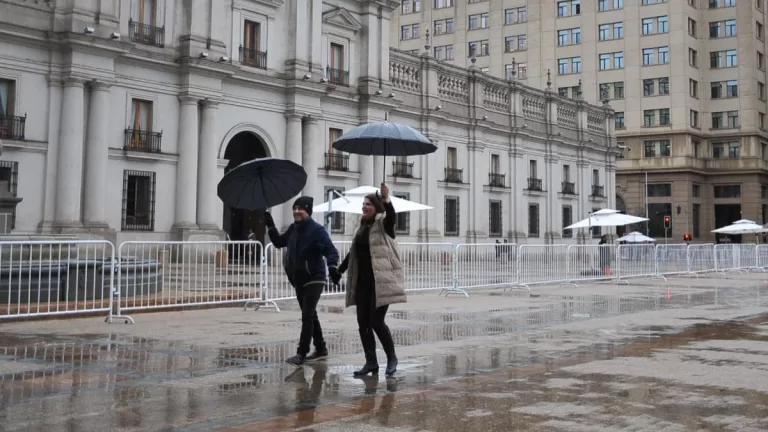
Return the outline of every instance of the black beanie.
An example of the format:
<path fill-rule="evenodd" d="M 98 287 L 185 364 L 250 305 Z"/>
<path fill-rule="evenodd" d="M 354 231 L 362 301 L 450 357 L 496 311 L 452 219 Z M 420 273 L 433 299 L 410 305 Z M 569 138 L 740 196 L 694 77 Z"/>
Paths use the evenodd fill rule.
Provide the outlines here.
<path fill-rule="evenodd" d="M 297 208 L 301 209 L 307 212 L 308 215 L 312 216 L 313 200 L 312 196 L 301 196 L 294 202 L 293 207 L 294 209 Z"/>

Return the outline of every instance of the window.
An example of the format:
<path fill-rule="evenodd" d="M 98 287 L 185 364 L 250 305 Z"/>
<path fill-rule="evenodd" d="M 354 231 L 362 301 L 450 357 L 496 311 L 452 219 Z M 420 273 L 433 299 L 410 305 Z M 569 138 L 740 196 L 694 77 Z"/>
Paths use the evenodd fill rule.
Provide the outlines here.
<path fill-rule="evenodd" d="M 689 93 L 691 97 L 698 98 L 698 84 L 697 80 L 689 79 Z"/>
<path fill-rule="evenodd" d="M 594 186 L 598 186 L 600 185 L 599 174 L 599 170 L 595 169 L 593 169 L 592 174 L 592 185 Z"/>
<path fill-rule="evenodd" d="M 452 196 L 446 196 L 444 201 L 445 211 L 445 222 L 444 226 L 445 236 L 458 236 L 460 231 L 459 206 L 459 198 Z"/>
<path fill-rule="evenodd" d="M 132 0 L 132 11 L 131 16 L 132 20 L 142 25 L 147 26 L 157 27 L 157 4 L 156 0 Z"/>
<path fill-rule="evenodd" d="M 418 24 L 414 24 L 401 26 L 401 40 L 416 39 L 420 38 L 420 25 Z"/>
<path fill-rule="evenodd" d="M 468 16 L 468 29 L 471 30 L 489 28 L 489 13 L 483 13 L 481 14 L 476 14 Z"/>
<path fill-rule="evenodd" d="M 564 205 L 562 208 L 562 238 L 572 238 L 573 233 L 571 229 L 564 229 L 572 224 L 573 216 L 572 206 L 568 205 Z"/>
<path fill-rule="evenodd" d="M 518 63 L 517 66 L 518 68 L 517 73 L 518 79 L 526 79 L 527 77 L 527 63 Z"/>
<path fill-rule="evenodd" d="M 689 66 L 694 67 L 698 67 L 698 54 L 696 50 L 689 48 Z"/>
<path fill-rule="evenodd" d="M 454 60 L 454 48 L 452 44 L 451 45 L 439 46 L 434 47 L 434 55 L 436 59 L 441 60 Z"/>
<path fill-rule="evenodd" d="M 695 38 L 697 34 L 697 23 L 694 19 L 688 18 L 688 34 L 693 37 Z"/>
<path fill-rule="evenodd" d="M 669 94 L 669 77 L 662 77 L 664 78 L 644 79 L 643 82 L 643 96 L 665 95 Z M 656 95 L 655 89 L 658 84 L 658 92 Z"/>
<path fill-rule="evenodd" d="M 736 0 L 708 0 L 710 9 L 719 8 L 730 7 L 734 7 L 736 4 Z"/>
<path fill-rule="evenodd" d="M 251 60 L 258 63 L 257 52 L 261 52 L 261 23 L 249 20 L 245 20 L 243 28 L 243 58 L 242 62 L 251 65 Z"/>
<path fill-rule="evenodd" d="M 690 112 L 690 125 L 695 128 L 700 128 L 699 119 L 699 112 L 691 109 Z"/>
<path fill-rule="evenodd" d="M 648 229 L 648 235 L 652 237 L 671 237 L 673 228 L 665 228 L 663 220 L 665 216 L 672 216 L 672 203 L 648 203 L 647 209 L 649 220 L 647 223 Z"/>
<path fill-rule="evenodd" d="M 737 67 L 737 50 L 733 50 L 710 52 L 710 68 L 714 68 Z"/>
<path fill-rule="evenodd" d="M 757 53 L 757 68 L 761 70 L 765 70 L 764 56 L 762 53 L 758 52 Z"/>
<path fill-rule="evenodd" d="M 624 117 L 624 112 L 616 112 L 615 115 L 615 128 L 618 129 L 623 129 L 625 128 Z"/>
<path fill-rule="evenodd" d="M 760 22 L 756 22 L 756 36 L 759 40 L 763 41 L 764 39 L 764 26 Z"/>
<path fill-rule="evenodd" d="M 421 0 L 403 0 L 401 7 L 401 14 L 405 14 L 419 12 L 421 11 Z"/>
<path fill-rule="evenodd" d="M 527 11 L 526 7 L 520 7 L 507 9 L 505 11 L 504 19 L 505 25 L 527 22 Z"/>
<path fill-rule="evenodd" d="M 329 78 L 333 83 L 336 74 L 345 71 L 344 46 L 334 43 L 330 43 L 330 63 L 331 75 Z"/>
<path fill-rule="evenodd" d="M 700 238 L 700 222 L 701 204 L 697 203 L 692 203 L 692 234 L 694 238 Z"/>
<path fill-rule="evenodd" d="M 694 140 L 692 143 L 693 143 L 693 147 L 694 157 L 698 158 L 699 157 L 701 144 L 699 141 Z"/>
<path fill-rule="evenodd" d="M 527 49 L 527 39 L 526 35 L 518 35 L 516 36 L 509 36 L 505 37 L 505 51 L 508 52 L 522 51 Z"/>
<path fill-rule="evenodd" d="M 600 100 L 615 99 L 624 99 L 624 82 L 614 82 L 612 83 L 601 83 L 599 86 L 600 94 L 599 92 Z"/>
<path fill-rule="evenodd" d="M 646 48 L 642 50 L 643 60 L 643 65 L 651 65 L 655 63 L 654 58 L 655 50 L 652 48 Z"/>
<path fill-rule="evenodd" d="M 446 153 L 447 158 L 446 163 L 446 168 L 452 169 L 456 169 L 457 167 L 457 149 L 453 147 L 448 147 Z"/>
<path fill-rule="evenodd" d="M 560 97 L 567 98 L 569 97 L 569 87 L 559 87 L 558 90 L 558 94 Z"/>
<path fill-rule="evenodd" d="M 535 160 L 530 160 L 529 163 L 529 177 L 533 179 L 538 179 L 537 174 L 537 161 Z"/>
<path fill-rule="evenodd" d="M 498 237 L 502 236 L 503 227 L 502 224 L 502 202 L 498 200 L 490 200 L 489 205 L 489 236 L 494 237 Z"/>
<path fill-rule="evenodd" d="M 623 9 L 624 0 L 598 0 L 598 11 L 605 11 Z"/>
<path fill-rule="evenodd" d="M 152 132 L 153 106 L 151 101 L 136 99 L 132 99 L 131 125 L 128 129 L 128 148 L 135 150 L 153 150 L 155 146 Z"/>
<path fill-rule="evenodd" d="M 670 144 L 670 140 L 645 140 L 644 143 L 644 157 L 668 157 L 671 155 Z"/>
<path fill-rule="evenodd" d="M 348 164 L 345 163 L 347 157 L 343 153 L 334 151 L 333 143 L 343 135 L 343 130 L 334 128 L 328 128 L 328 142 L 327 161 L 326 163 L 327 169 L 340 169 L 344 168 L 348 169 Z"/>
<path fill-rule="evenodd" d="M 709 37 L 714 39 L 715 38 L 732 37 L 736 36 L 736 20 L 734 19 L 722 21 L 709 23 Z"/>
<path fill-rule="evenodd" d="M 738 82 L 735 80 L 726 81 L 714 82 L 711 83 L 711 99 L 729 98 L 738 97 Z"/>
<path fill-rule="evenodd" d="M 659 17 L 655 17 L 642 19 L 642 35 L 648 35 L 666 33 L 669 31 L 668 16 L 661 16 Z"/>
<path fill-rule="evenodd" d="M 558 30 L 558 46 L 576 45 L 581 43 L 581 33 L 580 28 L 572 28 L 574 29 Z"/>
<path fill-rule="evenodd" d="M 0 161 L 0 182 L 6 182 L 7 192 L 13 197 L 17 197 L 18 189 L 18 169 L 19 163 L 15 161 Z M 15 206 L 11 213 L 10 220 L 4 219 L 1 222 L 5 224 L 3 233 L 7 233 L 16 228 L 16 210 Z"/>
<path fill-rule="evenodd" d="M 614 53 L 603 53 L 599 55 L 599 70 L 624 69 L 624 52 L 616 52 Z"/>
<path fill-rule="evenodd" d="M 718 199 L 737 198 L 741 198 L 741 185 L 735 184 L 737 185 L 715 185 L 713 188 L 713 192 L 714 198 Z"/>
<path fill-rule="evenodd" d="M 602 24 L 598 26 L 598 32 L 599 40 L 603 41 L 608 40 L 623 39 L 624 34 L 623 27 L 623 23 L 612 23 L 610 24 Z"/>
<path fill-rule="evenodd" d="M 468 49 L 471 56 L 477 56 L 475 57 L 485 56 L 489 55 L 489 40 L 483 40 L 481 41 L 469 42 Z"/>
<path fill-rule="evenodd" d="M 0 79 L 0 117 L 13 116 L 15 111 L 14 109 L 15 95 L 15 81 L 7 80 Z"/>
<path fill-rule="evenodd" d="M 644 110 L 644 127 L 667 126 L 671 124 L 670 116 L 670 112 L 668 108 L 660 109 Z M 655 122 L 658 116 L 658 124 Z"/>
<path fill-rule="evenodd" d="M 764 83 L 758 81 L 758 96 L 761 100 L 765 100 L 766 96 L 765 85 Z"/>
<path fill-rule="evenodd" d="M 713 159 L 724 159 L 728 158 L 733 159 L 738 159 L 740 156 L 740 143 L 736 140 L 737 141 L 717 142 L 712 142 L 712 155 Z"/>
<path fill-rule="evenodd" d="M 331 213 L 331 233 L 340 234 L 345 234 L 345 213 L 336 211 Z M 342 195 L 345 190 L 343 187 L 329 186 L 324 187 L 324 197 L 328 197 L 329 193 L 333 191 L 335 196 Z"/>
<path fill-rule="evenodd" d="M 581 57 L 573 57 L 567 58 L 558 59 L 558 74 L 560 75 L 580 73 L 581 71 Z"/>
<path fill-rule="evenodd" d="M 395 229 L 397 234 L 410 235 L 410 212 L 402 212 L 397 214 L 396 223 Z M 410 200 L 410 193 L 392 193 L 395 197 L 406 200 Z"/>
<path fill-rule="evenodd" d="M 449 19 L 437 20 L 434 23 L 434 35 L 450 34 L 454 33 L 453 18 L 447 18 Z"/>
<path fill-rule="evenodd" d="M 454 0 L 434 0 L 434 8 L 437 9 L 451 7 L 455 6 L 454 5 Z"/>
<path fill-rule="evenodd" d="M 693 183 L 691 193 L 692 191 L 692 198 L 700 198 L 701 192 L 700 194 L 701 188 L 702 187 L 698 184 L 694 184 Z"/>
<path fill-rule="evenodd" d="M 538 204 L 528 204 L 528 237 L 539 237 L 539 208 Z"/>
<path fill-rule="evenodd" d="M 560 17 L 572 16 L 576 16 L 580 15 L 580 0 L 569 0 L 567 1 L 561 1 L 557 3 L 557 16 Z"/>
<path fill-rule="evenodd" d="M 497 154 L 493 154 L 492 153 L 491 158 L 490 172 L 494 174 L 499 174 L 500 172 L 500 156 Z"/>
<path fill-rule="evenodd" d="M 154 231 L 155 198 L 155 173 L 151 172 L 124 170 L 122 205 L 122 231 Z"/>
<path fill-rule="evenodd" d="M 725 112 L 712 112 L 712 128 L 716 129 L 739 128 L 739 116 L 738 111 L 729 111 Z"/>
<path fill-rule="evenodd" d="M 672 187 L 671 183 L 664 183 L 662 184 L 647 184 L 647 197 L 672 197 Z"/>
<path fill-rule="evenodd" d="M 562 169 L 563 169 L 562 175 L 563 177 L 563 181 L 566 182 L 570 182 L 570 165 L 563 165 Z"/>

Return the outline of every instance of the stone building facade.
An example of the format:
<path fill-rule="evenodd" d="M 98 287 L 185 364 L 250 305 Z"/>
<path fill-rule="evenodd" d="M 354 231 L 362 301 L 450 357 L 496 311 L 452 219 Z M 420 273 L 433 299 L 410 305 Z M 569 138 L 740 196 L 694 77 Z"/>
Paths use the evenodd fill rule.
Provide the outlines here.
<path fill-rule="evenodd" d="M 246 238 L 250 231 L 263 238 L 262 213 L 225 209 L 216 195 L 216 185 L 226 171 L 249 159 L 269 156 L 292 159 L 303 166 L 310 177 L 304 193 L 322 202 L 329 189 L 344 190 L 378 183 L 385 176 L 394 194 L 431 205 L 435 210 L 399 216 L 398 230 L 404 239 L 454 242 L 507 240 L 540 243 L 560 241 L 564 224 L 583 218 L 590 209 L 614 206 L 616 146 L 612 108 L 559 97 L 550 84 L 542 90 L 488 76 L 475 67 L 457 68 L 426 54 L 408 54 L 389 47 L 390 18 L 398 3 L 385 0 L 235 0 L 224 5 L 215 0 L 64 0 L 52 1 L 0 0 L 0 81 L 3 91 L 1 175 L 11 178 L 13 193 L 23 198 L 14 215 L 14 234 L 55 233 L 101 236 L 119 241 L 142 240 Z M 387 119 L 417 127 L 438 144 L 437 154 L 408 159 L 362 157 L 334 152 L 329 144 L 356 124 Z M 348 239 L 355 229 L 354 216 L 333 215 L 332 230 L 337 239 Z M 290 222 L 287 205 L 272 210 L 277 221 Z"/>

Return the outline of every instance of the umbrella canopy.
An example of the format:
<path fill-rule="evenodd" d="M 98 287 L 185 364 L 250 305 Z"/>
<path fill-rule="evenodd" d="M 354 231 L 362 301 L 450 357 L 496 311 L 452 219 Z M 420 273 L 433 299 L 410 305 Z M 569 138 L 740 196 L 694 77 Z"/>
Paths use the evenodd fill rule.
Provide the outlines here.
<path fill-rule="evenodd" d="M 334 149 L 349 153 L 372 156 L 410 156 L 430 154 L 437 150 L 437 146 L 421 133 L 409 126 L 395 123 L 384 122 L 382 123 L 372 123 L 359 126 L 345 133 L 332 144 Z"/>
<path fill-rule="evenodd" d="M 250 210 L 265 209 L 282 204 L 299 195 L 307 181 L 307 174 L 301 166 L 289 160 L 273 158 L 261 158 L 246 162 L 229 171 L 218 184 L 217 194 L 228 207 L 239 209 Z"/>
<path fill-rule="evenodd" d="M 345 192 L 343 197 L 337 198 L 330 202 L 326 202 L 313 207 L 313 212 L 320 213 L 325 213 L 331 211 L 336 211 L 345 213 L 362 214 L 362 207 L 365 196 L 369 194 L 377 192 L 379 189 L 371 186 L 362 186 Z M 426 210 L 432 209 L 432 207 L 400 198 L 393 196 L 389 196 L 396 213 Z"/>
<path fill-rule="evenodd" d="M 731 235 L 754 234 L 766 233 L 768 231 L 765 227 L 750 220 L 744 219 L 737 221 L 730 225 L 713 230 L 711 231 L 714 233 Z"/>
<path fill-rule="evenodd" d="M 635 231 L 627 234 L 621 237 L 616 241 L 620 242 L 637 243 L 642 243 L 653 242 L 656 240 L 640 233 Z"/>
<path fill-rule="evenodd" d="M 623 226 L 646 221 L 649 219 L 646 218 L 623 214 L 617 210 L 609 209 L 603 209 L 593 213 L 587 218 L 564 228 L 565 229 L 573 229 L 595 227 L 608 227 Z"/>

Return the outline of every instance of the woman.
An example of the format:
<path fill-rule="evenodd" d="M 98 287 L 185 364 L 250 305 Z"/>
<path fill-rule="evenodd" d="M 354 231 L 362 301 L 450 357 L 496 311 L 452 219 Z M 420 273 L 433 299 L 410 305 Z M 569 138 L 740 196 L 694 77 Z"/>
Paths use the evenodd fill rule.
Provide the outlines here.
<path fill-rule="evenodd" d="M 377 374 L 379 370 L 374 332 L 378 337 L 387 356 L 386 376 L 392 376 L 396 371 L 398 362 L 395 353 L 394 341 L 385 320 L 389 305 L 406 302 L 404 274 L 395 238 L 396 213 L 390 201 L 388 186 L 381 184 L 381 194 L 372 194 L 365 197 L 362 209 L 363 213 L 360 227 L 356 233 L 349 252 L 338 269 L 339 275 L 348 270 L 346 290 L 346 306 L 356 305 L 359 331 L 365 355 L 366 363 L 360 370 L 354 372 L 355 377 L 370 374 Z M 340 276 L 333 281 L 338 284 Z"/>

